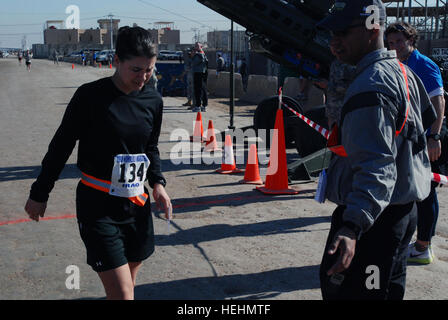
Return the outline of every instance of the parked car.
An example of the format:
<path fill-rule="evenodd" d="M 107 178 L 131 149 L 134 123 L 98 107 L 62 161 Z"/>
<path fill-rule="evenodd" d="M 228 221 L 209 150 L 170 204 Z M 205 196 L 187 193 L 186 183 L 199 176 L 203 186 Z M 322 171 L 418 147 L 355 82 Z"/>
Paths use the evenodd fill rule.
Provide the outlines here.
<path fill-rule="evenodd" d="M 77 57 L 81 56 L 82 52 L 83 51 L 75 51 L 77 52 L 73 52 L 67 55 L 67 57 Z"/>
<path fill-rule="evenodd" d="M 103 50 L 98 53 L 96 57 L 96 61 L 97 63 L 112 62 L 115 54 L 115 50 Z"/>
<path fill-rule="evenodd" d="M 160 50 L 158 55 L 158 59 L 161 60 L 175 60 L 179 59 L 179 57 L 176 51 L 164 50 Z"/>
<path fill-rule="evenodd" d="M 6 51 L 0 51 L 0 57 L 3 58 L 7 58 L 9 55 L 10 54 Z"/>

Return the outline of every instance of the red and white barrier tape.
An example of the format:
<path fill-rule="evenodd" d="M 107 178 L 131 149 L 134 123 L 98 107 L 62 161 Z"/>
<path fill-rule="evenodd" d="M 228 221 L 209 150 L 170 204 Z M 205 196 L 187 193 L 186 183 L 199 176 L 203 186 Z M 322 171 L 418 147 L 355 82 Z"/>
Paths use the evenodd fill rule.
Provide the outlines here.
<path fill-rule="evenodd" d="M 279 104 L 278 109 L 281 109 L 282 103 L 283 105 L 282 91 L 282 87 L 280 87 L 278 92 L 279 100 Z"/>
<path fill-rule="evenodd" d="M 301 119 L 311 127 L 313 128 L 328 140 L 330 133 L 328 130 L 320 126 L 312 121 L 301 114 L 297 112 L 284 103 L 282 103 L 282 105 L 289 109 L 289 110 Z M 446 176 L 435 173 L 432 173 L 432 181 L 438 183 L 445 185 L 448 185 L 448 177 Z"/>
<path fill-rule="evenodd" d="M 282 103 L 282 105 L 289 109 L 289 110 L 301 119 L 311 127 L 314 129 L 327 139 L 329 138 L 330 133 L 328 130 L 312 121 L 301 114 L 297 112 L 284 103 Z"/>
<path fill-rule="evenodd" d="M 438 183 L 445 185 L 448 185 L 448 177 L 446 176 L 435 173 L 432 173 L 432 181 Z"/>

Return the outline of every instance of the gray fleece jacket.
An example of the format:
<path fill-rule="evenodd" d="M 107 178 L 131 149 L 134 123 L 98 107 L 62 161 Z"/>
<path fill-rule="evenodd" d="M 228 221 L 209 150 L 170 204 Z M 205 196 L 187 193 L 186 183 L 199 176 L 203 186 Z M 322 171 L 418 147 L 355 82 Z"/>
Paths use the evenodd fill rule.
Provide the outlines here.
<path fill-rule="evenodd" d="M 357 65 L 356 77 L 348 89 L 344 101 L 340 123 L 340 141 L 347 153 L 348 157 L 333 156 L 328 171 L 326 198 L 339 205 L 346 205 L 343 220 L 353 223 L 360 228 L 362 234 L 367 231 L 388 205 L 404 204 L 425 199 L 430 192 L 431 170 L 424 132 L 423 118 L 427 116 L 430 123 L 435 111 L 421 81 L 410 69 L 406 67 L 410 96 L 410 104 L 406 104 L 408 100 L 405 79 L 397 59 L 395 51 L 380 49 L 365 56 Z M 395 137 L 395 132 L 403 121 L 397 123 L 396 109 L 406 110 L 406 105 L 410 105 L 405 132 L 420 139 L 420 148 L 403 133 Z"/>

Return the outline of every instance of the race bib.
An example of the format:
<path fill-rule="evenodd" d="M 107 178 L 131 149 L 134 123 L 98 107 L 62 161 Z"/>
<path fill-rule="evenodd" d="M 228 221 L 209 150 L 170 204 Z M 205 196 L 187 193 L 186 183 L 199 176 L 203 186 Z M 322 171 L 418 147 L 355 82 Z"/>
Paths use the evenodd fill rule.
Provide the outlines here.
<path fill-rule="evenodd" d="M 112 173 L 111 186 L 109 192 L 111 195 L 128 198 L 143 194 L 144 192 L 144 183 L 147 170 L 149 167 L 150 162 L 146 154 L 121 154 L 114 157 L 114 165 Z"/>

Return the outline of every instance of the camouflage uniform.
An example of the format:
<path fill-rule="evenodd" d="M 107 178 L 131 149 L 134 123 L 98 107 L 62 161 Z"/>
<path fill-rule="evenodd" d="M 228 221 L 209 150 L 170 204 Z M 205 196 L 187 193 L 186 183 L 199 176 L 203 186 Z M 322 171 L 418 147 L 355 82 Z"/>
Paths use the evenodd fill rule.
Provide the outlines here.
<path fill-rule="evenodd" d="M 331 65 L 330 70 L 330 74 L 327 91 L 326 116 L 334 120 L 339 121 L 343 102 L 347 88 L 348 88 L 355 76 L 356 67 L 351 65 L 345 64 L 336 59 Z"/>

